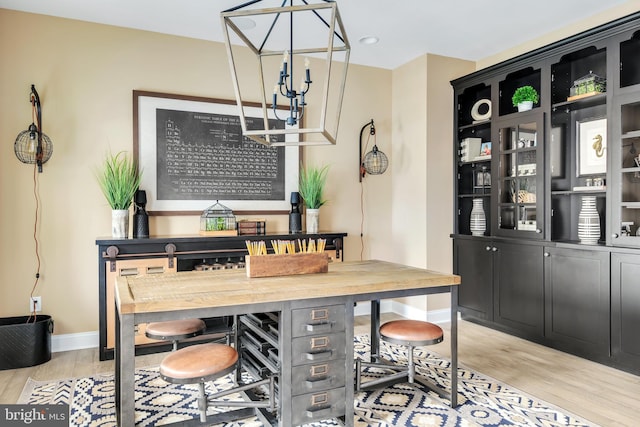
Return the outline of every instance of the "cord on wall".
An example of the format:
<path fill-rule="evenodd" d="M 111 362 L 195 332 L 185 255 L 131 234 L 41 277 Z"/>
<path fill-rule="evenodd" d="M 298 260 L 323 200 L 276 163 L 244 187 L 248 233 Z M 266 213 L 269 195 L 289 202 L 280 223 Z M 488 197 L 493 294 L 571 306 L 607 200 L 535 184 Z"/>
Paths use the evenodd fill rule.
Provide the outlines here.
<path fill-rule="evenodd" d="M 35 215 L 33 236 L 35 244 L 36 268 L 35 280 L 30 295 L 30 301 L 33 301 L 35 291 L 39 282 L 41 265 L 41 261 L 39 253 L 39 243 L 37 234 L 38 232 L 38 226 L 40 206 L 38 171 L 38 165 L 34 163 L 33 181 L 34 185 L 35 211 Z M 31 304 L 32 309 L 27 322 L 37 322 L 36 306 L 35 304 Z"/>

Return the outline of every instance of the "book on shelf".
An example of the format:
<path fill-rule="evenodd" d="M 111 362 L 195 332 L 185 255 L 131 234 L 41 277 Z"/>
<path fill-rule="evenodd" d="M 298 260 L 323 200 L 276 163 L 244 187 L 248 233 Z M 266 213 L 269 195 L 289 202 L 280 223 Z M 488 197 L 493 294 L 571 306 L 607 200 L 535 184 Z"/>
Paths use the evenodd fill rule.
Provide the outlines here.
<path fill-rule="evenodd" d="M 240 220 L 236 222 L 236 228 L 238 232 L 238 235 L 266 235 L 266 220 Z"/>

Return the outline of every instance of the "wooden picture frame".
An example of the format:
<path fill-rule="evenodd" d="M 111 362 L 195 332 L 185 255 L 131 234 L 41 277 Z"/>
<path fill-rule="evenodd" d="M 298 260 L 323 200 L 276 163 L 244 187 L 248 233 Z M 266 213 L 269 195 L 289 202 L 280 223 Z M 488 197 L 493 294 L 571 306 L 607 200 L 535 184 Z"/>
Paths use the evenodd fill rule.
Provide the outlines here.
<path fill-rule="evenodd" d="M 147 192 L 147 212 L 151 215 L 200 215 L 204 210 L 218 201 L 238 214 L 284 214 L 290 211 L 290 194 L 298 189 L 300 146 L 278 147 L 269 147 L 243 137 L 236 102 L 229 100 L 133 90 L 133 154 L 142 172 L 141 189 Z M 257 121 L 262 115 L 261 104 L 247 104 Z M 271 113 L 269 119 L 276 126 L 284 126 L 284 121 L 279 120 Z"/>
<path fill-rule="evenodd" d="M 577 167 L 576 176 L 603 174 L 607 172 L 607 118 L 598 118 L 596 119 L 590 119 L 577 122 Z"/>

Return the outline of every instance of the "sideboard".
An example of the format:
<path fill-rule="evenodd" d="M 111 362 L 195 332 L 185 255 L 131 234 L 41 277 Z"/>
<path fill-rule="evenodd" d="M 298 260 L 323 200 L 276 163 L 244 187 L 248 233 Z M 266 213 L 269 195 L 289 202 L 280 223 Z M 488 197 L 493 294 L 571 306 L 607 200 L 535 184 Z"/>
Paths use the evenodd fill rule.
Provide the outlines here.
<path fill-rule="evenodd" d="M 217 269 L 244 268 L 244 257 L 248 254 L 245 241 L 264 241 L 269 249 L 273 240 L 306 240 L 326 239 L 325 251 L 333 262 L 341 262 L 343 258 L 343 242 L 348 233 L 338 232 L 320 232 L 316 234 L 299 233 L 295 234 L 283 233 L 260 235 L 225 236 L 216 237 L 190 236 L 175 236 L 127 239 L 100 238 L 95 241 L 98 247 L 99 285 L 99 352 L 100 360 L 112 359 L 114 355 L 115 330 L 114 284 L 117 276 L 134 276 L 200 269 Z M 169 350 L 170 343 L 161 343 L 146 338 L 144 332 L 145 324 L 140 324 L 136 330 L 136 354 L 144 354 Z M 231 320 L 226 318 L 206 319 L 207 328 L 206 336 L 222 332 L 230 326 Z"/>

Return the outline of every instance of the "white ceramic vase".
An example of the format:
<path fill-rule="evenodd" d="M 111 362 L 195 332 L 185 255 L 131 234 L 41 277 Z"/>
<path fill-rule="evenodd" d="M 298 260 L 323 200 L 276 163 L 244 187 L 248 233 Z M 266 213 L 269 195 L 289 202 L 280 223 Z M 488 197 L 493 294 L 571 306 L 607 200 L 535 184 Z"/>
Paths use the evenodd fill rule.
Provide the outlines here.
<path fill-rule="evenodd" d="M 582 207 L 579 214 L 578 231 L 578 237 L 581 244 L 597 244 L 600 237 L 600 219 L 596 207 L 596 200 L 595 196 L 584 196 L 582 199 Z"/>
<path fill-rule="evenodd" d="M 486 217 L 483 206 L 483 200 L 479 198 L 477 199 L 473 199 L 473 206 L 470 217 L 470 228 L 472 236 L 483 236 L 485 232 L 486 228 Z"/>
<path fill-rule="evenodd" d="M 319 209 L 306 209 L 306 233 L 313 234 L 318 233 L 319 219 Z"/>
<path fill-rule="evenodd" d="M 523 101 L 517 105 L 518 111 L 518 112 L 522 112 L 531 110 L 533 107 L 533 102 L 531 101 Z"/>
<path fill-rule="evenodd" d="M 113 209 L 112 212 L 112 238 L 128 238 L 129 222 L 129 210 L 117 210 Z"/>

